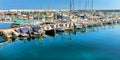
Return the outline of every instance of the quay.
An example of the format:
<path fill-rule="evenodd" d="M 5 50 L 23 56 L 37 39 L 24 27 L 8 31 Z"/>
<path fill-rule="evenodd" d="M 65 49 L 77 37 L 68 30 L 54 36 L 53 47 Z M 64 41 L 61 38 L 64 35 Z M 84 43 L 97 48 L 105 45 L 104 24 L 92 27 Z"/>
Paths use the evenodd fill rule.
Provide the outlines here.
<path fill-rule="evenodd" d="M 16 30 L 18 28 L 6 28 L 4 29 L 0 29 L 0 32 L 5 31 L 12 30 Z"/>

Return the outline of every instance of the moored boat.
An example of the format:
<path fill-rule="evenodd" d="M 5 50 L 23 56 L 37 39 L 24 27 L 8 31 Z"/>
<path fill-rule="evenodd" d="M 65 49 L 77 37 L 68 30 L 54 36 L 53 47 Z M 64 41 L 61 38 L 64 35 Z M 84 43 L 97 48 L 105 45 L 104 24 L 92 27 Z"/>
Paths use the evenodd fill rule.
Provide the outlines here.
<path fill-rule="evenodd" d="M 56 28 L 56 32 L 64 32 L 65 30 L 65 28 L 63 27 L 58 27 L 60 28 Z"/>
<path fill-rule="evenodd" d="M 65 30 L 65 29 L 62 23 L 60 23 L 55 26 L 56 30 L 56 32 L 64 32 Z"/>
<path fill-rule="evenodd" d="M 17 33 L 19 33 L 19 36 L 22 37 L 29 37 L 29 33 L 30 35 L 31 33 L 28 27 L 21 27 L 21 28 L 16 30 Z"/>
<path fill-rule="evenodd" d="M 74 27 L 74 29 L 79 29 L 83 28 L 83 24 L 77 23 L 79 24 L 75 24 Z"/>
<path fill-rule="evenodd" d="M 45 34 L 48 35 L 55 35 L 56 33 L 56 31 L 53 27 L 52 29 L 50 25 L 46 25 L 44 28 Z"/>
<path fill-rule="evenodd" d="M 31 27 L 32 29 L 32 35 L 41 35 L 45 34 L 45 31 L 39 26 L 35 26 Z"/>

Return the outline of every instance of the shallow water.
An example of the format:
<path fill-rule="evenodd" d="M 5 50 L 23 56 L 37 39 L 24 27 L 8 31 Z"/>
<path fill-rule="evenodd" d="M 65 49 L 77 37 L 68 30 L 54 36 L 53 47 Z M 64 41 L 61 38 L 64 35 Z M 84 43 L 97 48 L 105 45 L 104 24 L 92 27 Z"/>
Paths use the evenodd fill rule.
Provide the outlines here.
<path fill-rule="evenodd" d="M 88 28 L 83 31 L 79 30 L 72 32 L 68 31 L 65 33 L 59 33 L 55 35 L 57 36 L 45 36 L 44 38 L 40 38 L 38 37 L 21 40 L 17 39 L 14 41 L 9 41 L 4 43 L 0 43 L 0 60 L 54 60 L 52 59 L 59 60 L 120 60 L 120 29 L 120 25 L 118 24 L 116 25 L 109 25 L 96 27 Z"/>

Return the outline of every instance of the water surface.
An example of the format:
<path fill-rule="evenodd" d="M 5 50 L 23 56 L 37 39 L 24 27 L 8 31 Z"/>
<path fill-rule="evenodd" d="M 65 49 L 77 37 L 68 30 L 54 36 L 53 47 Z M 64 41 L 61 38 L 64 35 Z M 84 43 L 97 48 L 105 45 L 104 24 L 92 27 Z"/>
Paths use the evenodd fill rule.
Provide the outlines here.
<path fill-rule="evenodd" d="M 26 39 L 16 39 L 15 41 L 11 41 L 0 43 L 0 60 L 54 60 L 52 59 L 59 60 L 120 60 L 120 29 L 120 25 L 118 24 L 116 25 L 107 25 L 103 26 L 95 27 L 84 29 L 84 31 L 80 30 L 74 31 L 68 31 L 65 33 L 59 33 L 55 35 L 57 36 L 46 36 L 43 38 L 38 37 Z"/>

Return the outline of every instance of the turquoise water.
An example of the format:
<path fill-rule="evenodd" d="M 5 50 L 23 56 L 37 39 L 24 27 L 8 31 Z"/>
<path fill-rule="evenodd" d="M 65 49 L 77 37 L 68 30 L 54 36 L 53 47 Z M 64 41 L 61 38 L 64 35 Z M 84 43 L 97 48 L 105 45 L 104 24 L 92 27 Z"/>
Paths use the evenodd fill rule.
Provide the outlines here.
<path fill-rule="evenodd" d="M 109 25 L 90 28 L 85 29 L 85 31 L 78 30 L 75 32 L 69 32 L 56 34 L 56 36 L 46 36 L 42 39 L 41 39 L 37 37 L 34 38 L 21 40 L 17 39 L 14 41 L 10 41 L 2 43 L 0 43 L 0 60 L 120 60 L 120 25 L 118 24 L 116 25 Z"/>

